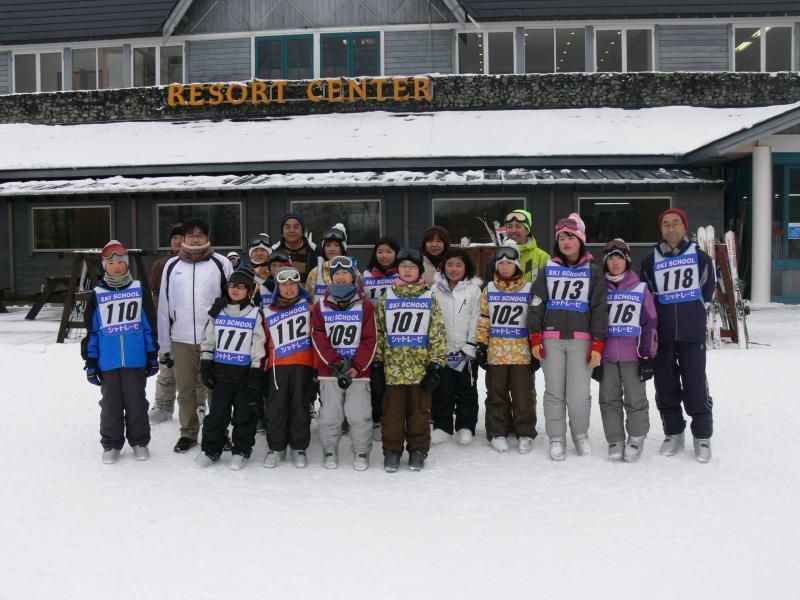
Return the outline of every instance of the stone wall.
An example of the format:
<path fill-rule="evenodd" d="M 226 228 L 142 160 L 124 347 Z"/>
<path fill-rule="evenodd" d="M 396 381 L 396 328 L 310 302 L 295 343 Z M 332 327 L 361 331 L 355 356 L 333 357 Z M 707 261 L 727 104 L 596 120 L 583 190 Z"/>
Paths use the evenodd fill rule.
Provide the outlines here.
<path fill-rule="evenodd" d="M 379 102 L 373 97 L 365 101 L 334 103 L 309 101 L 306 94 L 307 82 L 290 82 L 285 93 L 286 103 L 255 104 L 248 102 L 236 106 L 226 102 L 216 106 L 168 106 L 168 88 L 135 88 L 115 90 L 65 92 L 0 96 L 0 123 L 79 123 L 124 120 L 144 120 L 212 118 L 247 118 L 332 112 L 354 112 L 375 110 L 408 111 L 540 108 L 615 107 L 632 108 L 671 105 L 709 106 L 716 107 L 785 104 L 800 101 L 800 73 L 702 73 L 674 72 L 668 73 L 595 74 L 544 74 L 493 76 L 432 75 L 432 100 L 387 101 Z"/>

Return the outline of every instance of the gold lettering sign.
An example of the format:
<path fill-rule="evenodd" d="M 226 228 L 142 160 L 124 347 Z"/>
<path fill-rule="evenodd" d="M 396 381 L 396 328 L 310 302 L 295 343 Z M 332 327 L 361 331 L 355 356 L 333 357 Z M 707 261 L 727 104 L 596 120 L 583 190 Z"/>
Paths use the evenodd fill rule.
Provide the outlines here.
<path fill-rule="evenodd" d="M 430 78 L 422 76 L 413 77 L 391 77 L 328 79 L 311 81 L 305 87 L 305 97 L 296 99 L 319 103 L 355 103 L 373 100 L 379 102 L 390 100 L 403 103 L 410 100 L 430 102 L 433 98 Z M 201 107 L 206 105 L 215 106 L 226 104 L 237 106 L 247 103 L 255 105 L 283 104 L 287 103 L 286 92 L 290 82 L 283 80 L 274 80 L 266 81 L 259 80 L 248 83 L 178 84 L 170 84 L 168 92 L 168 103 L 170 107 Z"/>

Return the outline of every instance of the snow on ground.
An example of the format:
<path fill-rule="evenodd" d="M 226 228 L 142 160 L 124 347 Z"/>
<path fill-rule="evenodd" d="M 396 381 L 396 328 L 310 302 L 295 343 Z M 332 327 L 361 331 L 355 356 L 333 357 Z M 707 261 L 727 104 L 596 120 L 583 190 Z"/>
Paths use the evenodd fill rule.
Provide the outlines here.
<path fill-rule="evenodd" d="M 798 598 L 796 544 L 800 532 L 796 451 L 800 423 L 794 379 L 800 347 L 800 308 L 774 305 L 753 312 L 750 322 L 751 338 L 759 344 L 744 352 L 730 345 L 708 354 L 710 384 L 715 406 L 714 461 L 697 465 L 690 449 L 673 459 L 657 455 L 661 422 L 651 406 L 652 430 L 640 464 L 608 463 L 598 408 L 593 406 L 591 436 L 596 455 L 579 459 L 571 448 L 564 464 L 549 461 L 542 435 L 530 455 L 496 455 L 480 435 L 470 447 L 435 446 L 423 472 L 384 473 L 379 443 L 373 451 L 369 472 L 352 471 L 346 437 L 341 446 L 342 465 L 336 472 L 322 469 L 319 444 L 312 441 L 309 469 L 299 471 L 286 464 L 272 471 L 260 467 L 266 441 L 259 435 L 252 464 L 237 474 L 222 464 L 201 472 L 190 467 L 195 454 L 177 455 L 171 449 L 179 434 L 176 420 L 153 428 L 152 460 L 135 463 L 127 446 L 118 465 L 100 464 L 98 390 L 84 381 L 77 343 L 54 344 L 59 312 L 45 310 L 36 322 L 23 321 L 23 307 L 0 316 L 0 368 L 3 389 L 0 474 L 0 598 L 172 598 L 408 598 L 584 597 L 589 598 Z M 540 394 L 544 383 L 539 372 L 536 383 Z"/>

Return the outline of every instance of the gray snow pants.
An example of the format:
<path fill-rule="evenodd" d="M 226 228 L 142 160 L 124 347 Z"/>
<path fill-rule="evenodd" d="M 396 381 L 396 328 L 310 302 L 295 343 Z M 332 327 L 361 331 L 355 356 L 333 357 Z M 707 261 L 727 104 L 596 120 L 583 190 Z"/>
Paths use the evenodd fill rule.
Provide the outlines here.
<path fill-rule="evenodd" d="M 603 361 L 602 378 L 599 389 L 599 402 L 605 436 L 608 443 L 624 442 L 626 430 L 629 436 L 646 436 L 649 431 L 649 408 L 645 383 L 639 380 L 639 361 Z M 623 427 L 623 407 L 627 419 Z"/>
<path fill-rule="evenodd" d="M 176 396 L 176 387 L 174 367 L 169 368 L 162 364 L 159 364 L 159 372 L 156 378 L 155 405 L 169 414 L 173 414 Z M 208 389 L 203 385 L 198 371 L 196 391 L 197 408 L 205 406 L 208 398 Z"/>
<path fill-rule="evenodd" d="M 149 404 L 145 396 L 146 377 L 145 368 L 121 368 L 102 372 L 100 430 L 102 447 L 106 450 L 123 448 L 126 437 L 131 446 L 147 446 L 150 441 L 150 426 L 147 414 Z"/>
<path fill-rule="evenodd" d="M 546 433 L 549 438 L 566 436 L 567 427 L 566 416 L 569 410 L 569 426 L 573 438 L 588 432 L 591 407 L 590 381 L 591 373 L 587 360 L 590 344 L 590 340 L 580 339 L 545 339 L 543 343 L 545 352 L 545 357 L 541 364 L 545 378 L 545 390 L 543 396 L 543 409 Z"/>
<path fill-rule="evenodd" d="M 335 380 L 320 379 L 320 399 L 321 403 L 318 421 L 320 443 L 323 449 L 338 449 L 339 443 L 342 433 L 342 422 L 346 418 L 350 426 L 350 440 L 353 453 L 364 452 L 369 454 L 372 448 L 372 432 L 373 428 L 371 394 L 367 380 L 354 380 L 346 390 L 342 390 Z"/>

